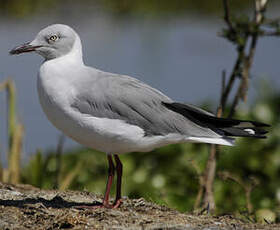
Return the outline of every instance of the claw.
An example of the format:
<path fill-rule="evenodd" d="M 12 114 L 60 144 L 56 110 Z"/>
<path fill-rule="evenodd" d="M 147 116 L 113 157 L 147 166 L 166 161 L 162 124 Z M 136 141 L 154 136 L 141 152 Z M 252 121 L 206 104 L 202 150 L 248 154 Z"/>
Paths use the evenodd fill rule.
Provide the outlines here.
<path fill-rule="evenodd" d="M 122 203 L 122 201 L 123 200 L 119 199 L 115 201 L 113 205 L 113 208 L 119 208 Z"/>

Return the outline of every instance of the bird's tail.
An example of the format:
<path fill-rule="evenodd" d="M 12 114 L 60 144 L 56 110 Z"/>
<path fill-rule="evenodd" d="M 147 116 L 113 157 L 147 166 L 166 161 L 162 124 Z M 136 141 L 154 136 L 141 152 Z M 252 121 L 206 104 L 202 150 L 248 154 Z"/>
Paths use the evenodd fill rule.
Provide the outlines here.
<path fill-rule="evenodd" d="M 262 123 L 250 121 L 232 120 L 233 121 L 237 121 L 240 123 L 238 124 L 233 124 L 232 126 L 226 127 L 217 127 L 218 129 L 222 131 L 225 136 L 242 137 L 247 137 L 262 138 L 266 138 L 265 134 L 269 132 L 265 130 L 264 131 L 263 127 L 268 127 L 268 125 Z"/>
<path fill-rule="evenodd" d="M 195 123 L 203 127 L 206 127 L 221 135 L 225 137 L 247 137 L 262 138 L 266 138 L 265 134 L 269 132 L 262 128 L 265 127 L 269 127 L 269 125 L 262 123 L 254 121 L 242 120 L 231 119 L 225 118 L 220 118 L 216 117 L 205 111 L 190 105 L 183 104 L 179 103 L 163 103 L 166 107 L 184 116 Z"/>

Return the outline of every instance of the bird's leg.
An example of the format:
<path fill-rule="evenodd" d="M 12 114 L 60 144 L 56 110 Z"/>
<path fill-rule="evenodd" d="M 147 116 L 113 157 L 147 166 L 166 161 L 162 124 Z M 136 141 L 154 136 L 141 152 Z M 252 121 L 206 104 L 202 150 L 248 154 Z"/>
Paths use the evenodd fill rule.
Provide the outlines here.
<path fill-rule="evenodd" d="M 103 201 L 103 206 L 105 207 L 109 207 L 109 196 L 113 180 L 115 171 L 115 167 L 112 159 L 112 155 L 110 153 L 108 156 L 107 154 L 108 164 L 109 162 L 108 177 L 107 182 L 106 189 Z"/>
<path fill-rule="evenodd" d="M 115 201 L 113 205 L 113 208 L 118 208 L 121 204 L 122 203 L 121 198 L 121 190 L 122 180 L 122 176 L 123 166 L 118 156 L 119 155 L 114 154 L 115 161 L 116 163 L 117 179 L 117 183 L 116 196 Z"/>
<path fill-rule="evenodd" d="M 120 198 L 118 203 L 115 202 L 114 205 L 110 205 L 109 202 L 109 196 L 113 180 L 115 171 L 115 167 L 113 162 L 112 155 L 108 153 L 107 157 L 109 165 L 108 173 L 108 177 L 107 182 L 106 189 L 104 197 L 102 204 L 98 205 L 83 205 L 75 206 L 75 208 L 82 209 L 88 209 L 105 208 L 117 208 L 120 204 Z"/>

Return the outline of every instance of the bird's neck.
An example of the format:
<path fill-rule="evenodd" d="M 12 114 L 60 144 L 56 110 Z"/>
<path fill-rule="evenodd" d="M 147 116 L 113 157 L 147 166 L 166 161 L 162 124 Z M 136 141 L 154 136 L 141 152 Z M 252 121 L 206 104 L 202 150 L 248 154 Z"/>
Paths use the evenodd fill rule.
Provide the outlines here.
<path fill-rule="evenodd" d="M 77 37 L 71 51 L 67 54 L 57 58 L 48 60 L 46 58 L 45 63 L 49 62 L 48 63 L 56 64 L 54 63 L 60 64 L 67 63 L 71 64 L 75 66 L 76 65 L 82 66 L 84 65 L 83 58 L 82 47 L 81 42 L 79 37 Z"/>
<path fill-rule="evenodd" d="M 73 59 L 74 60 L 78 62 L 83 65 L 84 65 L 83 59 L 82 46 L 80 38 L 77 36 L 71 52 L 69 54 Z"/>
<path fill-rule="evenodd" d="M 57 58 L 49 60 L 44 61 L 40 68 L 39 74 L 39 78 L 43 78 L 42 79 L 45 83 L 49 81 L 69 81 L 69 79 L 75 78 L 79 74 L 74 74 L 79 70 L 83 69 L 84 65 L 82 54 L 81 42 L 75 42 L 75 43 L 71 51 L 67 54 Z"/>

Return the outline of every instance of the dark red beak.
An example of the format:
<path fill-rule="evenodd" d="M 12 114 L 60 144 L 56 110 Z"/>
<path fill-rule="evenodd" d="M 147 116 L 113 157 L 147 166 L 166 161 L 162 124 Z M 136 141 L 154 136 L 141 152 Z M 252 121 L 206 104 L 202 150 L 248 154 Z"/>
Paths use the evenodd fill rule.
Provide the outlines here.
<path fill-rule="evenodd" d="M 31 52 L 37 50 L 35 49 L 42 47 L 40 46 L 34 46 L 30 45 L 30 42 L 26 43 L 17 47 L 13 48 L 9 53 L 12 55 L 14 55 L 22 53 Z"/>

